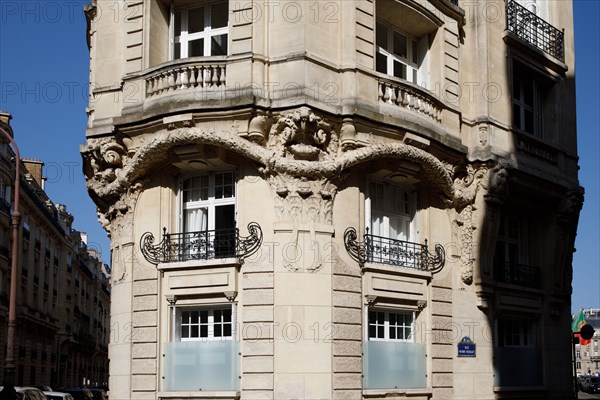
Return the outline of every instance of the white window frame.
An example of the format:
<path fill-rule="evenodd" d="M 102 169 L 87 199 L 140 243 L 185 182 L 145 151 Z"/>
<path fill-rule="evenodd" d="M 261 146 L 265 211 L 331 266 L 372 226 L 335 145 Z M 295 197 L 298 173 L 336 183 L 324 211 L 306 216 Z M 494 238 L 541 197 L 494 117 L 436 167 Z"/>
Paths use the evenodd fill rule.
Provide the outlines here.
<path fill-rule="evenodd" d="M 229 53 L 229 7 L 227 12 L 227 26 L 212 29 L 212 6 L 220 3 L 229 6 L 228 0 L 219 0 L 215 1 L 204 1 L 191 5 L 180 7 L 176 7 L 172 2 L 169 31 L 170 43 L 170 60 L 189 58 L 188 47 L 189 42 L 200 39 L 204 40 L 203 47 L 203 56 L 211 56 L 212 49 L 211 46 L 211 39 L 216 36 L 226 35 L 227 53 Z M 189 17 L 189 10 L 199 9 L 204 7 L 204 30 L 200 32 L 188 33 Z M 175 14 L 181 11 L 181 32 L 179 36 L 175 36 Z M 175 57 L 175 45 L 177 42 L 180 46 L 180 54 L 178 58 Z"/>
<path fill-rule="evenodd" d="M 369 234 L 394 239 L 418 243 L 416 203 L 416 192 L 402 186 L 376 180 L 367 180 L 367 195 L 365 201 L 365 224 L 369 229 Z M 390 227 L 392 218 L 396 218 L 404 222 L 406 232 L 402 231 L 404 238 L 400 237 L 392 237 Z M 394 195 L 394 210 L 391 206 L 386 209 L 385 203 L 381 209 L 376 198 L 378 197 L 376 193 L 372 193 L 374 186 L 383 187 L 383 193 L 382 197 L 384 201 L 389 201 Z M 401 194 L 408 196 L 408 205 L 410 209 L 408 213 L 402 211 L 397 209 L 397 202 L 395 196 Z M 382 226 L 380 230 L 376 232 L 374 228 L 374 211 L 382 213 Z"/>
<path fill-rule="evenodd" d="M 171 342 L 212 341 L 232 341 L 236 337 L 237 313 L 237 303 L 207 305 L 193 305 L 171 306 Z M 207 312 L 207 322 L 203 325 L 200 321 L 200 315 L 198 315 L 198 324 L 189 324 L 190 329 L 188 337 L 182 337 L 183 328 L 184 324 L 182 319 L 185 312 Z M 229 323 L 222 317 L 222 321 L 215 323 L 215 311 L 228 311 L 231 313 Z M 222 336 L 215 336 L 215 325 L 221 324 Z M 191 326 L 197 326 L 198 332 L 198 336 L 191 336 Z M 207 326 L 207 332 L 206 336 L 201 336 L 201 325 Z M 225 335 L 224 326 L 231 324 L 230 335 Z"/>
<path fill-rule="evenodd" d="M 218 206 L 234 205 L 234 224 L 237 210 L 236 202 L 237 188 L 237 176 L 234 170 L 226 170 L 213 173 L 196 174 L 187 176 L 181 178 L 180 183 L 179 199 L 180 231 L 185 233 L 186 227 L 185 213 L 189 210 L 206 208 L 207 212 L 207 217 L 206 230 L 211 231 L 215 230 L 215 211 Z M 185 191 L 188 190 L 185 186 L 186 182 L 193 178 L 200 178 L 208 176 L 208 194 L 206 200 L 202 200 L 185 202 Z M 233 189 L 233 193 L 231 197 L 224 197 L 218 198 L 216 195 L 217 187 L 224 187 L 218 184 L 219 177 L 231 173 Z"/>
<path fill-rule="evenodd" d="M 419 67 L 419 39 L 415 38 L 409 34 L 397 28 L 390 24 L 378 19 L 376 22 L 375 43 L 376 50 L 375 65 L 375 69 L 379 72 L 417 84 L 420 78 Z M 407 53 L 405 57 L 394 53 L 394 33 L 401 35 L 406 37 L 406 49 Z M 377 35 L 380 28 L 379 24 L 387 30 L 386 39 L 386 47 L 384 48 L 377 43 Z M 394 63 L 395 61 L 403 65 L 406 69 L 406 78 L 399 77 L 394 74 Z M 386 71 L 381 71 L 377 70 L 377 53 L 386 57 Z M 415 57 L 417 61 L 415 62 Z"/>
<path fill-rule="evenodd" d="M 366 340 L 371 341 L 399 342 L 410 343 L 415 343 L 415 327 L 416 313 L 413 311 L 397 309 L 391 309 L 367 307 L 366 310 L 365 322 L 366 329 L 365 336 Z M 383 313 L 383 325 L 377 321 L 373 324 L 370 319 L 371 313 Z M 372 337 L 370 333 L 370 326 L 383 327 L 383 337 L 379 336 L 376 328 L 376 336 Z M 398 338 L 398 329 L 404 330 L 404 338 Z M 397 316 L 402 316 L 403 322 L 398 324 Z M 410 324 L 406 324 L 405 316 L 410 316 Z M 396 323 L 392 324 L 391 320 L 392 320 L 391 316 L 396 316 Z M 393 328 L 396 328 L 396 334 L 392 335 Z M 408 335 L 405 334 L 408 330 Z"/>

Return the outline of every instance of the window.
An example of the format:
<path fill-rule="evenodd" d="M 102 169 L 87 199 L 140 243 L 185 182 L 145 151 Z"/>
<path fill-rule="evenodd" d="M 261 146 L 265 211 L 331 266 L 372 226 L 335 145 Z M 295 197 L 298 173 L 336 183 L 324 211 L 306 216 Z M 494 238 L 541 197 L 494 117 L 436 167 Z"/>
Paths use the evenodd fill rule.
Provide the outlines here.
<path fill-rule="evenodd" d="M 418 73 L 420 61 L 419 46 L 418 40 L 382 21 L 377 21 L 376 26 L 376 71 L 383 73 L 402 79 L 407 80 L 416 84 L 419 78 Z"/>
<path fill-rule="evenodd" d="M 525 222 L 520 218 L 510 215 L 503 215 L 500 222 L 500 226 L 497 238 L 495 252 L 495 265 L 501 268 L 507 264 L 527 264 L 527 255 L 524 243 L 523 236 L 525 226 Z"/>
<path fill-rule="evenodd" d="M 232 310 L 230 306 L 227 308 L 212 309 L 200 308 L 177 308 L 176 313 L 176 322 L 175 341 L 214 340 L 231 340 L 233 331 L 232 324 Z"/>
<path fill-rule="evenodd" d="M 547 89 L 542 79 L 528 68 L 517 62 L 513 62 L 513 69 L 512 99 L 513 111 L 513 127 L 517 130 L 539 138 L 543 138 L 543 99 L 546 94 Z"/>
<path fill-rule="evenodd" d="M 227 55 L 228 49 L 228 1 L 207 2 L 202 2 L 200 6 L 196 5 L 178 8 L 174 8 L 172 14 L 172 58 L 176 59 L 199 56 L 223 56 Z"/>
<path fill-rule="evenodd" d="M 532 323 L 524 321 L 512 320 L 498 320 L 497 325 L 497 335 L 498 347 L 535 347 L 534 331 L 534 327 Z"/>
<path fill-rule="evenodd" d="M 399 341 L 406 342 L 413 342 L 413 324 L 414 316 L 412 312 L 402 312 L 375 310 L 368 310 L 368 340 Z"/>
<path fill-rule="evenodd" d="M 387 183 L 373 182 L 369 182 L 368 205 L 370 208 L 370 222 L 366 225 L 370 227 L 370 233 L 377 236 L 406 241 L 415 240 L 415 235 L 413 224 L 415 211 L 414 199 L 414 195 L 406 189 Z"/>
<path fill-rule="evenodd" d="M 222 172 L 191 177 L 184 180 L 182 186 L 182 206 L 184 238 L 186 242 L 185 249 L 190 253 L 183 255 L 186 259 L 231 257 L 235 255 L 235 241 L 236 237 L 235 222 L 235 172 Z"/>

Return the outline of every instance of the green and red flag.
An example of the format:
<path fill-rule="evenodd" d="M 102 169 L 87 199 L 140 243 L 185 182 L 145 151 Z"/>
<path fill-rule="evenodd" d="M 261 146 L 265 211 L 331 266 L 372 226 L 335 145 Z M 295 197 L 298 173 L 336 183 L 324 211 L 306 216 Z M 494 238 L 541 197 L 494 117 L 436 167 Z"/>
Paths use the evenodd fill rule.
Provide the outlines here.
<path fill-rule="evenodd" d="M 583 326 L 587 324 L 583 310 L 584 309 L 581 309 L 574 319 L 572 323 L 572 332 L 580 332 L 582 326 Z M 582 345 L 588 345 L 591 343 L 591 339 L 583 339 L 580 334 L 576 333 L 574 336 L 579 338 L 579 344 Z"/>

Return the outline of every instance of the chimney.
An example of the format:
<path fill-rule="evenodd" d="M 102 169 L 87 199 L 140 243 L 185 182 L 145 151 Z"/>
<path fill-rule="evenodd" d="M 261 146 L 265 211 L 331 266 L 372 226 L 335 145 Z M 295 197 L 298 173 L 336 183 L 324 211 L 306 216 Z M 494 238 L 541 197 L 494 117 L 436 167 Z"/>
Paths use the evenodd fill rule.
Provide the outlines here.
<path fill-rule="evenodd" d="M 12 115 L 9 113 L 2 110 L 0 110 L 0 122 L 1 122 L 7 125 L 10 125 L 10 120 L 12 119 Z"/>
<path fill-rule="evenodd" d="M 44 189 L 44 178 L 42 174 L 42 169 L 45 164 L 41 161 L 32 159 L 24 158 L 21 160 L 27 171 L 32 177 L 36 182 L 40 188 Z"/>

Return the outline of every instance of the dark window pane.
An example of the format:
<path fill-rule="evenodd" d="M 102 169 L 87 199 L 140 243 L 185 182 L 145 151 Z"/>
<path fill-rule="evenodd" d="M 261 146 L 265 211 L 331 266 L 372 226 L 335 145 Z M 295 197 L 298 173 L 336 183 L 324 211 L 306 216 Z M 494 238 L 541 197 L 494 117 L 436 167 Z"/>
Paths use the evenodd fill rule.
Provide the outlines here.
<path fill-rule="evenodd" d="M 223 310 L 223 321 L 226 322 L 231 322 L 232 313 L 231 310 Z"/>
<path fill-rule="evenodd" d="M 204 8 L 202 7 L 200 8 L 190 9 L 188 12 L 188 33 L 200 32 L 204 31 Z"/>
<path fill-rule="evenodd" d="M 407 37 L 397 32 L 393 32 L 393 52 L 397 55 L 403 58 L 407 58 Z"/>
<path fill-rule="evenodd" d="M 191 323 L 196 324 L 198 323 L 199 313 L 198 311 L 194 311 L 192 312 L 191 313 Z"/>
<path fill-rule="evenodd" d="M 509 260 L 510 262 L 515 264 L 519 262 L 518 251 L 519 250 L 517 245 L 512 243 L 510 243 L 509 246 Z"/>
<path fill-rule="evenodd" d="M 228 2 L 221 2 L 211 6 L 211 28 L 214 29 L 219 28 L 226 27 L 228 23 Z"/>
<path fill-rule="evenodd" d="M 376 55 L 376 71 L 379 72 L 388 74 L 387 67 L 387 58 L 385 55 L 378 52 Z"/>
<path fill-rule="evenodd" d="M 534 116 L 532 111 L 530 110 L 525 110 L 524 113 L 524 125 L 523 130 L 529 133 L 533 134 L 534 132 Z"/>
<path fill-rule="evenodd" d="M 389 332 L 390 336 L 390 339 L 396 339 L 396 329 L 395 327 L 391 327 L 389 331 L 391 332 Z"/>
<path fill-rule="evenodd" d="M 376 336 L 376 329 L 374 325 L 369 325 L 368 331 L 369 330 L 368 334 L 369 338 L 375 338 Z"/>
<path fill-rule="evenodd" d="M 378 326 L 377 329 L 377 337 L 379 338 L 383 338 L 384 336 L 384 326 Z"/>
<path fill-rule="evenodd" d="M 214 337 L 220 337 L 222 336 L 221 332 L 222 330 L 222 326 L 220 324 L 216 324 L 215 326 L 214 324 Z"/>
<path fill-rule="evenodd" d="M 190 314 L 191 313 L 187 311 L 183 311 L 182 314 L 182 323 L 189 323 Z"/>
<path fill-rule="evenodd" d="M 206 325 L 200 325 L 200 336 L 198 337 L 208 337 L 208 326 Z"/>
<path fill-rule="evenodd" d="M 204 324 L 208 323 L 208 311 L 201 311 L 200 314 L 200 321 L 203 325 Z"/>
<path fill-rule="evenodd" d="M 391 312 L 389 316 L 390 324 L 392 325 L 396 325 L 396 314 L 392 313 Z"/>
<path fill-rule="evenodd" d="M 214 313 L 214 319 L 215 323 L 217 322 L 221 322 L 222 320 L 222 311 L 220 310 L 215 310 Z"/>
<path fill-rule="evenodd" d="M 176 12 L 174 16 L 174 36 L 176 37 L 180 36 L 181 32 L 181 12 Z"/>
<path fill-rule="evenodd" d="M 394 76 L 402 79 L 406 79 L 407 75 L 406 70 L 406 66 L 398 61 L 394 60 Z"/>
<path fill-rule="evenodd" d="M 182 326 L 182 330 L 181 334 L 182 338 L 188 338 L 189 336 L 189 327 L 187 326 Z"/>
<path fill-rule="evenodd" d="M 412 61 L 414 64 L 418 64 L 418 46 L 417 41 L 413 40 L 412 41 Z"/>
<path fill-rule="evenodd" d="M 180 59 L 181 57 L 181 47 L 180 43 L 175 43 L 174 46 L 174 59 Z"/>
<path fill-rule="evenodd" d="M 231 324 L 226 324 L 223 326 L 224 332 L 224 337 L 231 337 L 232 335 L 232 333 Z"/>
<path fill-rule="evenodd" d="M 387 50 L 387 39 L 388 31 L 386 26 L 382 24 L 378 23 L 377 22 L 376 29 L 376 42 L 377 46 L 382 47 L 382 48 Z"/>
<path fill-rule="evenodd" d="M 369 311 L 368 314 L 368 320 L 369 324 L 371 324 L 375 322 L 376 317 L 376 313 L 372 311 Z"/>
<path fill-rule="evenodd" d="M 522 129 L 521 118 L 521 113 L 520 115 L 521 109 L 518 104 L 514 104 L 513 107 L 513 116 L 514 126 L 519 129 Z"/>
<path fill-rule="evenodd" d="M 224 35 L 212 36 L 211 39 L 211 55 L 214 56 L 222 56 L 227 55 L 227 34 L 222 34 Z"/>
<path fill-rule="evenodd" d="M 198 326 L 196 325 L 192 326 L 191 327 L 191 336 L 189 337 L 197 338 L 198 336 Z"/>
<path fill-rule="evenodd" d="M 202 39 L 197 39 L 199 40 L 195 40 L 188 42 L 188 57 L 200 56 L 204 56 L 204 40 Z"/>
<path fill-rule="evenodd" d="M 378 324 L 383 325 L 385 321 L 385 316 L 384 312 L 377 312 L 377 320 Z"/>
<path fill-rule="evenodd" d="M 533 91 L 534 93 L 533 86 L 533 81 L 530 80 L 523 83 L 524 89 L 523 87 L 524 102 L 526 105 L 533 106 Z"/>

